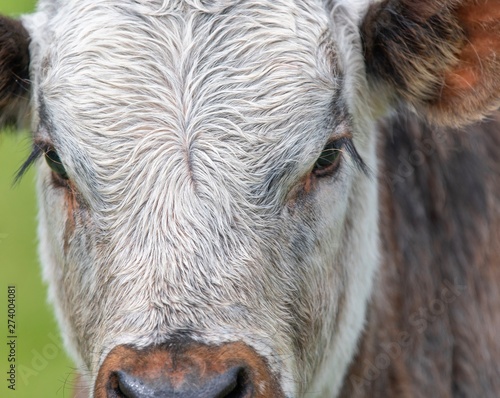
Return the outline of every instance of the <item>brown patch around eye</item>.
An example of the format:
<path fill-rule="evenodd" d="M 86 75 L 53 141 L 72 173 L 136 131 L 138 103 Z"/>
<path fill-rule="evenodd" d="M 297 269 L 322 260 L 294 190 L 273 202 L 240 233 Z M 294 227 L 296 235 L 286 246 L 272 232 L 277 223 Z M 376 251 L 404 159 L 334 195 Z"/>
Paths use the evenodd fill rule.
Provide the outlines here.
<path fill-rule="evenodd" d="M 345 149 L 347 150 L 357 165 L 362 169 L 366 167 L 352 145 L 352 134 L 348 133 L 328 142 L 324 148 L 312 169 L 298 181 L 288 194 L 286 201 L 288 207 L 292 208 L 305 197 L 315 190 L 320 179 L 334 176 L 341 164 Z"/>
<path fill-rule="evenodd" d="M 315 188 L 317 184 L 317 178 L 311 173 L 307 173 L 290 191 L 287 196 L 286 200 L 287 206 L 290 209 L 294 208 L 298 204 L 304 200 Z"/>
<path fill-rule="evenodd" d="M 71 185 L 69 181 L 60 177 L 58 174 L 52 171 L 51 172 L 51 181 L 54 186 L 58 188 L 60 188 L 71 189 Z"/>
<path fill-rule="evenodd" d="M 77 198 L 77 192 L 72 182 L 67 180 L 63 180 L 63 184 L 65 185 L 64 197 L 66 216 L 66 220 L 64 232 L 64 251 L 67 252 L 69 248 L 70 241 L 74 234 L 76 227 L 76 219 L 78 215 L 80 209 L 80 205 Z M 52 177 L 57 179 L 57 176 Z"/>

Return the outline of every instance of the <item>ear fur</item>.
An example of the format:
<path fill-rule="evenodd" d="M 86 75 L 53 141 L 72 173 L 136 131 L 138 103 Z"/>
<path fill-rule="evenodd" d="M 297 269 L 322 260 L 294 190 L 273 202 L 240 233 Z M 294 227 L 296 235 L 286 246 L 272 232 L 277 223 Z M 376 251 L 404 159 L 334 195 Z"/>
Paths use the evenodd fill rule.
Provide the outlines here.
<path fill-rule="evenodd" d="M 376 86 L 383 86 L 398 99 L 408 103 L 434 123 L 457 126 L 478 119 L 500 107 L 500 0 L 385 0 L 371 5 L 362 25 L 362 33 L 367 71 L 370 81 Z"/>
<path fill-rule="evenodd" d="M 29 99 L 29 36 L 26 30 L 20 21 L 0 16 L 0 128 L 7 125 L 16 124 L 20 121 L 22 115 L 26 112 Z"/>

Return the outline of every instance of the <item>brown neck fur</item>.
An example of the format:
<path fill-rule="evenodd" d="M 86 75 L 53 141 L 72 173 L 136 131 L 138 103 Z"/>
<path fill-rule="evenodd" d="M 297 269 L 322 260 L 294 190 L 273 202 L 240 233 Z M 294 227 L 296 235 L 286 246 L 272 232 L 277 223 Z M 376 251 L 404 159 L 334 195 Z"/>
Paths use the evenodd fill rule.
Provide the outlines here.
<path fill-rule="evenodd" d="M 490 120 L 473 126 L 464 131 L 432 129 L 414 116 L 404 115 L 383 124 L 379 153 L 381 163 L 380 180 L 382 263 L 369 310 L 366 331 L 360 343 L 360 350 L 345 381 L 342 397 L 399 397 L 500 397 L 500 340 L 497 335 L 500 328 L 500 163 L 500 113 Z"/>

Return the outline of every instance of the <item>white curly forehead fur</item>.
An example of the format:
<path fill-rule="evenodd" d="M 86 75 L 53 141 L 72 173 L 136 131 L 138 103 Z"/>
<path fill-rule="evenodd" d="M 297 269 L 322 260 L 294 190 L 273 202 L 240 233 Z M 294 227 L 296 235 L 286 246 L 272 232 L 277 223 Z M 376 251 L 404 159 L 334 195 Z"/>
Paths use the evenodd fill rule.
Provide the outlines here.
<path fill-rule="evenodd" d="M 140 347 L 161 342 L 179 330 L 190 330 L 193 338 L 212 343 L 243 340 L 264 355 L 282 379 L 286 394 L 296 397 L 310 390 L 322 394 L 335 394 L 351 357 L 362 325 L 376 259 L 376 185 L 348 161 L 333 184 L 321 188 L 314 198 L 286 205 L 299 179 L 311 169 L 329 138 L 349 131 L 363 160 L 375 170 L 375 146 L 357 93 L 364 89 L 360 44 L 354 25 L 366 6 L 362 1 L 327 4 L 319 0 L 175 1 L 45 1 L 41 2 L 38 12 L 24 21 L 31 34 L 32 67 L 36 136 L 52 141 L 77 191 L 78 210 L 69 230 L 64 195 L 49 185 L 49 169 L 42 164 L 39 173 L 41 258 L 66 343 L 83 372 L 94 377 L 100 362 L 114 345 L 130 343 Z M 368 204 L 362 203 L 362 197 L 375 198 Z"/>
<path fill-rule="evenodd" d="M 298 161 L 297 156 L 317 149 L 324 137 L 313 134 L 319 124 L 324 123 L 335 96 L 340 91 L 335 52 L 325 16 L 314 3 L 308 6 L 288 2 L 216 2 L 212 5 L 184 2 L 97 2 L 79 1 L 62 4 L 43 26 L 43 35 L 51 44 L 40 52 L 42 67 L 37 94 L 44 103 L 54 126 L 61 132 L 61 140 L 79 148 L 82 157 L 92 159 L 93 175 L 103 178 L 97 183 L 103 190 L 99 197 L 113 200 L 117 193 L 122 202 L 124 192 L 137 197 L 142 186 L 150 192 L 139 176 L 125 179 L 123 173 L 148 171 L 158 176 L 168 171 L 168 177 L 182 184 L 189 181 L 194 189 L 203 187 L 202 180 L 217 178 L 237 185 L 230 194 L 252 190 L 254 195 L 267 194 L 268 180 L 262 187 L 262 175 L 270 178 L 289 162 Z M 136 183 L 138 187 L 109 185 L 116 178 L 118 184 Z M 96 181 L 92 181 L 92 191 L 96 189 Z M 238 179 L 231 178 L 236 172 L 240 174 Z"/>

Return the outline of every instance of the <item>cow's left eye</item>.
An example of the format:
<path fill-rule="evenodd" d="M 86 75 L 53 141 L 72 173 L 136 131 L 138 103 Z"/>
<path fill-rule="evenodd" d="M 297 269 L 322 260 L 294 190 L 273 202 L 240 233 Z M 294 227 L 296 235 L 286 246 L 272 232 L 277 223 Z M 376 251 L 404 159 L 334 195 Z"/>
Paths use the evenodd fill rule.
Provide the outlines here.
<path fill-rule="evenodd" d="M 338 168 L 340 164 L 342 156 L 342 149 L 344 145 L 344 139 L 332 141 L 325 146 L 320 156 L 317 160 L 313 168 L 313 172 L 316 176 L 320 177 L 330 175 L 334 173 Z"/>
<path fill-rule="evenodd" d="M 47 163 L 54 173 L 56 173 L 60 178 L 64 179 L 68 179 L 68 176 L 61 160 L 59 156 L 55 150 L 53 149 L 48 149 L 45 153 L 45 158 Z"/>

